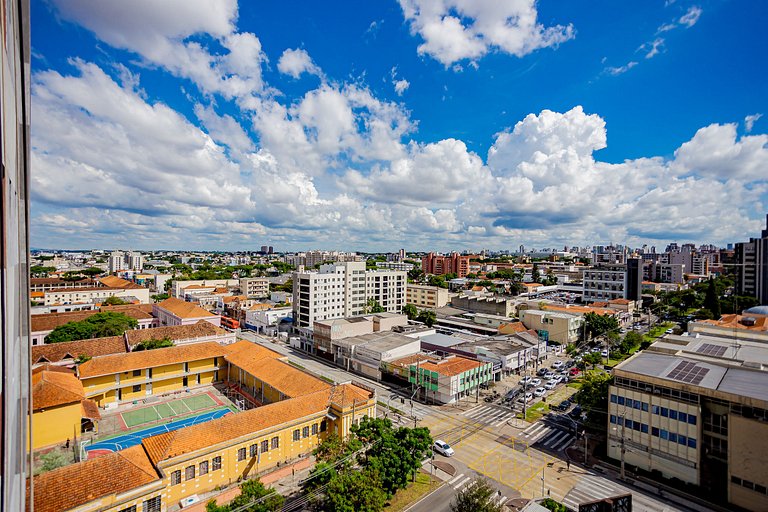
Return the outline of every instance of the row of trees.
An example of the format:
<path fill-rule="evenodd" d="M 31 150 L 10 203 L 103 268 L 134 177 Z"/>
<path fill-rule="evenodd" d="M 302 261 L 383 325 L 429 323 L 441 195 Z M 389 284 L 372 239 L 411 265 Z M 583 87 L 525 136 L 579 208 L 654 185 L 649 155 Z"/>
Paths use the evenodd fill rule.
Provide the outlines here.
<path fill-rule="evenodd" d="M 405 488 L 420 468 L 422 460 L 429 455 L 433 441 L 428 429 L 424 428 L 393 427 L 390 420 L 379 418 L 364 418 L 357 426 L 353 426 L 348 440 L 344 441 L 334 434 L 329 435 L 316 451 L 317 464 L 304 484 L 304 490 L 310 493 L 315 510 L 331 510 L 341 512 L 377 512 L 382 510 L 390 498 L 400 489 Z"/>
<path fill-rule="evenodd" d="M 69 322 L 53 329 L 45 338 L 45 343 L 55 343 L 87 339 L 102 337 L 122 335 L 127 330 L 135 329 L 138 324 L 137 320 L 119 312 L 100 312 L 81 321 L 73 322 Z"/>
<path fill-rule="evenodd" d="M 735 295 L 734 290 L 734 280 L 732 276 L 724 275 L 712 278 L 705 282 L 694 285 L 688 289 L 657 293 L 658 301 L 651 306 L 651 310 L 655 315 L 682 318 L 692 315 L 696 318 L 702 319 L 717 318 L 726 313 L 736 313 L 759 304 L 759 302 L 755 297 Z"/>

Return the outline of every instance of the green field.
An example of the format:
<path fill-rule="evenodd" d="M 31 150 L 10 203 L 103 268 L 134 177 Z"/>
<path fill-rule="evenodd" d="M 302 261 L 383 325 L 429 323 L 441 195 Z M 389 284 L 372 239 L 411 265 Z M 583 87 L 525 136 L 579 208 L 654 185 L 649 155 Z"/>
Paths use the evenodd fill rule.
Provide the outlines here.
<path fill-rule="evenodd" d="M 130 428 L 152 422 L 171 417 L 178 416 L 208 408 L 217 404 L 209 394 L 201 394 L 185 398 L 182 398 L 168 402 L 141 408 L 125 412 L 121 414 L 123 420 L 128 428 Z"/>

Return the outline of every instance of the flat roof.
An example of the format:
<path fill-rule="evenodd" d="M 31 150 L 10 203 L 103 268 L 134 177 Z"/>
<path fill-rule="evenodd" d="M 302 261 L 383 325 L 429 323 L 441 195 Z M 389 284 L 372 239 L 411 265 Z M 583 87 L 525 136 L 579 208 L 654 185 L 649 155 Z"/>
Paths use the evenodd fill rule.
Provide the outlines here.
<path fill-rule="evenodd" d="M 422 342 L 446 348 L 451 347 L 458 345 L 462 343 L 466 343 L 468 340 L 461 338 L 437 333 L 424 336 L 420 338 Z"/>

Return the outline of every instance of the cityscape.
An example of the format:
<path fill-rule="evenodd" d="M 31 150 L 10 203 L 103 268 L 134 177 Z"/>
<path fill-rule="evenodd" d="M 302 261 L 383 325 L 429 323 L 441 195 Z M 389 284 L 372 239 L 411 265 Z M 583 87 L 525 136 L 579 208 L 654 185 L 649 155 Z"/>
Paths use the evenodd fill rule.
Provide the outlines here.
<path fill-rule="evenodd" d="M 338 511 L 343 512 L 707 512 L 768 510 L 768 158 L 766 68 L 754 64 L 768 49 L 764 31 L 768 8 L 763 3 L 671 0 L 625 5 L 579 6 L 544 1 L 394 0 L 369 4 L 220 1 L 19 0 L 5 3 L 2 20 L 2 336 L 0 509 L 17 511 L 212 512 Z"/>

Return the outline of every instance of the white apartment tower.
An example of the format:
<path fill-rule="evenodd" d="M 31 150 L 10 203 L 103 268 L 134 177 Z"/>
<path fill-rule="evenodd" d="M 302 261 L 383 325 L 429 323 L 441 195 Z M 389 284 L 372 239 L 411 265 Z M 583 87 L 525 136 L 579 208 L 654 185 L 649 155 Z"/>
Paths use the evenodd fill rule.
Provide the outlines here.
<path fill-rule="evenodd" d="M 364 315 L 368 298 L 376 299 L 388 312 L 400 312 L 405 301 L 405 293 L 406 273 L 401 271 L 366 271 L 366 262 L 343 262 L 331 264 L 321 265 L 318 271 L 298 271 L 293 273 L 293 295 L 294 325 L 299 328 L 312 328 L 315 321 Z"/>
<path fill-rule="evenodd" d="M 109 272 L 114 273 L 125 269 L 124 263 L 125 257 L 124 253 L 121 251 L 113 251 L 109 257 Z"/>
<path fill-rule="evenodd" d="M 113 251 L 109 257 L 109 273 L 115 273 L 119 271 L 130 270 L 140 272 L 143 270 L 144 260 L 144 256 L 140 253 L 131 251 L 127 253 L 120 251 Z"/>

